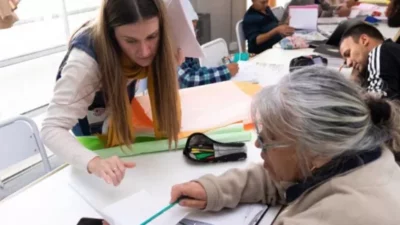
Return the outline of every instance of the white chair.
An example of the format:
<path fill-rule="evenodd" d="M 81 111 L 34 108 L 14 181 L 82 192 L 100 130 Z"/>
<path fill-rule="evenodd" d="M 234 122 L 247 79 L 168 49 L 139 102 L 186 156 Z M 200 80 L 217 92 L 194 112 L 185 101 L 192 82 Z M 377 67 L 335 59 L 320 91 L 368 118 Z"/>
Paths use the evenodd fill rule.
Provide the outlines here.
<path fill-rule="evenodd" d="M 285 9 L 281 6 L 277 6 L 279 7 L 275 7 L 271 9 L 273 13 L 278 20 L 279 21 L 281 21 L 284 13 L 285 11 Z"/>
<path fill-rule="evenodd" d="M 203 45 L 201 47 L 203 51 L 205 57 L 204 58 L 200 60 L 201 65 L 203 66 L 210 67 L 214 67 L 219 66 L 223 64 L 222 59 L 227 56 L 229 55 L 228 47 L 226 42 L 223 38 L 219 38 L 215 40 L 214 40 Z"/>
<path fill-rule="evenodd" d="M 24 116 L 20 116 L 6 121 L 0 122 L 0 171 L 5 169 L 39 153 L 41 156 L 44 169 L 46 173 L 51 171 L 51 167 L 43 144 L 40 138 L 39 132 L 35 122 L 31 119 Z M 3 188 L 5 181 L 3 182 L 0 178 L 0 188 Z"/>
<path fill-rule="evenodd" d="M 243 29 L 243 20 L 241 20 L 237 22 L 236 27 L 236 32 L 237 40 L 239 48 L 239 52 L 242 53 L 242 52 L 246 52 L 246 40 Z"/>

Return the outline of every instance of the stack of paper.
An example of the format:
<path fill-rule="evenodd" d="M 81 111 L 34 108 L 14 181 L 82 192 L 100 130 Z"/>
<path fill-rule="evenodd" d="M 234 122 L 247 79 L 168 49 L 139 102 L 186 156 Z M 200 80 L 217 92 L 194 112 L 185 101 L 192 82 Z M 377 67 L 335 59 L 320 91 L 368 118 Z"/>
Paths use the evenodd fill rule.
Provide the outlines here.
<path fill-rule="evenodd" d="M 289 26 L 290 26 L 296 29 L 313 30 L 317 30 L 318 10 L 318 5 L 305 5 L 303 6 L 289 6 L 289 17 L 290 15 Z"/>
<path fill-rule="evenodd" d="M 320 17 L 322 18 L 318 18 L 318 24 L 338 24 L 342 22 L 347 20 L 347 18 L 345 17 Z"/>
<path fill-rule="evenodd" d="M 244 81 L 256 83 L 260 84 L 262 86 L 266 86 L 275 84 L 279 81 L 281 77 L 287 73 L 284 65 L 278 64 L 262 63 L 250 61 L 239 61 L 239 71 L 236 76 L 231 79 L 237 81 Z"/>
<path fill-rule="evenodd" d="M 139 225 L 144 223 L 145 221 L 153 216 L 169 204 L 168 202 L 160 201 L 156 198 L 152 196 L 146 191 L 141 191 L 127 198 L 121 200 L 105 208 L 97 211 L 112 225 Z M 147 224 L 151 225 L 155 225 L 176 224 L 183 218 L 188 215 L 192 211 L 188 209 L 180 207 L 179 205 L 174 205 L 173 207 Z"/>
<path fill-rule="evenodd" d="M 184 220 L 182 220 L 180 224 L 184 224 L 215 225 L 224 225 L 241 224 L 246 225 L 250 224 L 251 225 L 256 224 L 261 219 L 268 207 L 267 205 L 257 204 L 243 204 L 245 205 L 240 205 L 234 209 L 226 209 L 218 213 L 197 211 L 188 215 Z"/>

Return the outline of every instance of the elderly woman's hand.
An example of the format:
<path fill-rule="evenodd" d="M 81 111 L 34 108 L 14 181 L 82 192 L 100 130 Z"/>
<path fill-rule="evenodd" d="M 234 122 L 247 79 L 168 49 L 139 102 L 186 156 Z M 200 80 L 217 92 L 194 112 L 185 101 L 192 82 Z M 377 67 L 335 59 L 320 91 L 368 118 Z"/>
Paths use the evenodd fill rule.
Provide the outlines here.
<path fill-rule="evenodd" d="M 196 182 L 189 182 L 187 183 L 179 184 L 172 187 L 171 194 L 171 198 L 170 202 L 172 203 L 183 197 L 184 198 L 178 202 L 182 206 L 193 208 L 202 209 L 206 208 L 207 204 L 207 196 L 206 192 L 204 188 L 200 183 Z"/>

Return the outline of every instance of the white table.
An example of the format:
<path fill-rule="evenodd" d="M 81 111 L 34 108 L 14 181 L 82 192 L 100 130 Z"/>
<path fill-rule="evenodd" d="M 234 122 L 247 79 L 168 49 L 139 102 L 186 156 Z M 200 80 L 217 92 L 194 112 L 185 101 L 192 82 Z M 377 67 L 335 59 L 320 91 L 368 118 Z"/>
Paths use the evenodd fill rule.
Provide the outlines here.
<path fill-rule="evenodd" d="M 124 197 L 144 189 L 153 195 L 159 196 L 168 201 L 169 197 L 170 187 L 174 184 L 191 180 L 208 173 L 212 173 L 218 175 L 231 168 L 236 168 L 245 167 L 249 164 L 255 162 L 261 162 L 260 154 L 260 150 L 255 148 L 253 143 L 248 142 L 248 157 L 247 161 L 229 163 L 196 165 L 186 162 L 181 151 L 176 151 L 144 155 L 126 159 L 137 162 L 137 168 L 128 171 L 124 180 L 120 186 L 116 188 L 107 184 L 93 176 L 77 170 L 69 166 L 51 175 L 34 185 L 0 203 L 0 224 L 15 225 L 74 225 L 83 217 L 100 217 L 92 207 L 84 200 L 71 188 L 70 183 L 77 185 L 87 198 L 93 201 L 93 205 L 100 208 L 105 205 L 112 203 Z"/>

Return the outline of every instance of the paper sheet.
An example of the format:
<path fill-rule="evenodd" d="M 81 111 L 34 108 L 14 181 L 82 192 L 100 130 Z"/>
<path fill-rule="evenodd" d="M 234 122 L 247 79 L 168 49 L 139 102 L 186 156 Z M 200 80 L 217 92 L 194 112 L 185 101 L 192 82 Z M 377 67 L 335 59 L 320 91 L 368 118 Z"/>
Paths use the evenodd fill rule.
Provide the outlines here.
<path fill-rule="evenodd" d="M 169 17 L 169 21 L 173 34 L 175 42 L 176 40 L 177 47 L 181 48 L 182 52 L 185 57 L 200 58 L 204 57 L 201 47 L 196 38 L 196 37 L 192 21 L 186 15 L 183 8 L 183 0 L 163 0 L 166 2 L 168 15 Z"/>
<path fill-rule="evenodd" d="M 304 6 L 289 6 L 289 16 L 290 14 L 289 26 L 290 26 L 296 29 L 315 30 L 317 30 L 318 10 L 318 6 L 316 5 L 308 5 Z"/>
<path fill-rule="evenodd" d="M 300 37 L 304 39 L 308 42 L 315 41 L 322 41 L 328 39 L 324 35 L 317 31 L 308 31 L 302 30 L 300 31 L 296 31 L 293 35 L 293 36 Z"/>
<path fill-rule="evenodd" d="M 347 20 L 347 17 L 320 17 L 322 18 L 318 18 L 318 24 L 338 24 L 342 22 Z"/>
<path fill-rule="evenodd" d="M 234 209 L 226 209 L 222 211 L 217 213 L 207 212 L 203 212 L 197 211 L 188 215 L 186 218 L 176 225 L 230 225 L 234 224 L 249 225 L 255 225 L 262 215 L 264 211 L 268 209 L 268 206 L 259 204 L 249 204 L 247 205 L 240 205 Z"/>
<path fill-rule="evenodd" d="M 225 126 L 248 118 L 250 110 L 250 106 L 252 98 L 239 89 L 237 85 L 232 82 L 223 82 L 219 83 L 180 90 L 180 94 L 182 110 L 182 123 L 181 132 L 204 130 L 212 128 Z M 136 98 L 144 110 L 147 116 L 152 120 L 152 116 L 150 103 L 148 95 Z"/>
<path fill-rule="evenodd" d="M 280 79 L 283 75 L 287 74 L 288 71 L 285 70 L 285 66 L 280 64 L 276 64 L 262 63 L 250 61 L 239 61 L 239 71 L 236 76 L 231 79 L 237 81 L 246 81 L 260 84 L 262 86 L 266 86 L 276 84 Z"/>
<path fill-rule="evenodd" d="M 139 225 L 158 212 L 169 204 L 168 201 L 161 201 L 143 190 L 139 192 L 117 202 L 99 211 L 108 218 L 112 218 L 111 219 L 113 223 L 110 225 Z M 175 205 L 169 210 L 162 214 L 153 221 L 148 224 L 151 225 L 155 225 L 176 224 L 183 218 L 188 215 L 192 211 L 188 209 L 180 207 L 179 205 Z"/>

